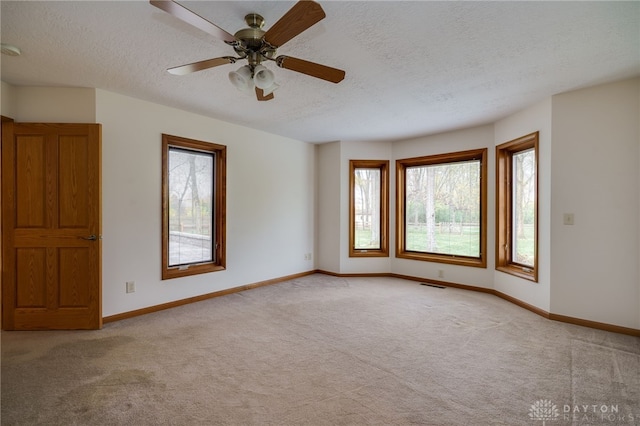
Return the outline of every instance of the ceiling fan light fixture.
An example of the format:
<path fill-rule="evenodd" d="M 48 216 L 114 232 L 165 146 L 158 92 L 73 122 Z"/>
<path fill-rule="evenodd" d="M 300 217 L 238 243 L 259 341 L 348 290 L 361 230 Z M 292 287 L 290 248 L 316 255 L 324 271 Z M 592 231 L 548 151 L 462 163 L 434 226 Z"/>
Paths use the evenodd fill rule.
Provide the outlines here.
<path fill-rule="evenodd" d="M 254 69 L 254 80 L 255 86 L 259 88 L 264 90 L 272 86 L 275 82 L 275 77 L 273 72 L 262 65 L 257 65 Z"/>
<path fill-rule="evenodd" d="M 274 82 L 268 87 L 263 89 L 263 95 L 266 96 L 267 96 L 272 93 L 278 88 L 280 87 L 280 85 Z"/>
<path fill-rule="evenodd" d="M 250 65 L 245 65 L 237 70 L 229 73 L 229 79 L 234 86 L 238 89 L 242 91 L 249 91 L 253 89 L 252 71 Z"/>
<path fill-rule="evenodd" d="M 5 55 L 12 56 L 20 56 L 21 52 L 21 50 L 16 46 L 10 44 L 2 43 L 1 44 L 1 53 Z"/>

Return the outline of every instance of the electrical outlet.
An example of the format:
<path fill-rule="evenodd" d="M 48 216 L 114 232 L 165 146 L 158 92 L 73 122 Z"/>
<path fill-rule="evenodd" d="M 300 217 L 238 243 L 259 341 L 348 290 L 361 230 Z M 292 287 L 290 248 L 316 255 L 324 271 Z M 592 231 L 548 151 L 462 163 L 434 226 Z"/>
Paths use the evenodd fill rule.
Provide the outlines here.
<path fill-rule="evenodd" d="M 438 272 L 438 277 L 440 278 L 444 278 L 444 271 L 441 269 L 439 269 Z"/>
<path fill-rule="evenodd" d="M 135 281 L 127 281 L 126 284 L 126 293 L 132 293 L 136 291 L 135 286 Z"/>
<path fill-rule="evenodd" d="M 305 260 L 312 260 L 312 253 L 306 253 L 305 256 Z"/>

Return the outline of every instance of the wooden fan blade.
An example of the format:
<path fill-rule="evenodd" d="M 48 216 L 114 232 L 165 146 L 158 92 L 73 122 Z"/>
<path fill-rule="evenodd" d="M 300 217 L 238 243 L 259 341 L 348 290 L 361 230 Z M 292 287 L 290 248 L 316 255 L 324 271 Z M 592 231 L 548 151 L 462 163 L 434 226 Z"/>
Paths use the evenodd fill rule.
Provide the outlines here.
<path fill-rule="evenodd" d="M 297 3 L 270 28 L 264 35 L 264 40 L 275 47 L 279 47 L 321 20 L 326 17 L 325 13 L 319 4 L 313 1 L 306 0 L 302 0 Z"/>
<path fill-rule="evenodd" d="M 279 67 L 295 71 L 314 77 L 335 83 L 338 83 L 344 79 L 345 75 L 345 71 L 323 65 L 300 59 L 283 55 L 276 58 L 276 62 Z"/>
<path fill-rule="evenodd" d="M 255 87 L 255 90 L 258 102 L 259 101 L 266 101 L 274 99 L 274 97 L 273 93 L 269 93 L 271 94 L 265 96 L 263 91 L 264 90 L 257 87 Z"/>
<path fill-rule="evenodd" d="M 150 4 L 158 8 L 191 25 L 227 42 L 235 42 L 234 36 L 202 17 L 176 2 L 169 0 L 150 0 Z"/>
<path fill-rule="evenodd" d="M 236 59 L 232 57 L 217 57 L 219 58 L 214 58 L 174 67 L 167 69 L 168 72 L 175 75 L 184 75 L 199 71 L 218 66 L 237 62 Z"/>

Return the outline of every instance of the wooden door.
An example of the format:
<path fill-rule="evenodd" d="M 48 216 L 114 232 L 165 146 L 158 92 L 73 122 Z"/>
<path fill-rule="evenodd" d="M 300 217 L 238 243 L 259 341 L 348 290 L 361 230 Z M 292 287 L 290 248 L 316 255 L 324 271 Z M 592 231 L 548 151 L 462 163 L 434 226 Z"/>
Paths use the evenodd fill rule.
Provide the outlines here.
<path fill-rule="evenodd" d="M 99 124 L 44 124 L 3 122 L 2 143 L 2 286 L 3 329 L 9 330 L 84 329 L 99 329 L 102 325 L 101 294 L 101 128 Z"/>

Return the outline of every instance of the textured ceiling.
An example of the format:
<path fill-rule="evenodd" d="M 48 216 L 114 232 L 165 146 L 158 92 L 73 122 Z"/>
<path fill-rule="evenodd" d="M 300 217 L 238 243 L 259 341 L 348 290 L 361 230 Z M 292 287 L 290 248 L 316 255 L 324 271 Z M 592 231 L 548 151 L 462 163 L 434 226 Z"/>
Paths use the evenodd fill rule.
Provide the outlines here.
<path fill-rule="evenodd" d="M 168 75 L 166 68 L 215 57 L 233 55 L 232 49 L 221 41 L 151 6 L 147 1 L 61 2 L 1 1 L 1 41 L 19 46 L 23 54 L 18 57 L 2 56 L 1 80 L 14 85 L 94 87 L 186 110 L 307 142 L 402 139 L 491 122 L 554 94 L 599 83 L 640 75 L 640 2 L 490 2 L 320 1 L 328 17 L 279 48 L 277 52 L 346 70 L 346 79 L 337 85 L 268 64 L 280 86 L 273 101 L 262 102 L 233 88 L 226 75 L 241 64 L 227 65 L 184 76 Z M 186 1 L 180 3 L 231 33 L 246 26 L 242 18 L 251 11 L 265 16 L 267 29 L 293 5 L 293 1 L 248 1 L 226 2 Z"/>

